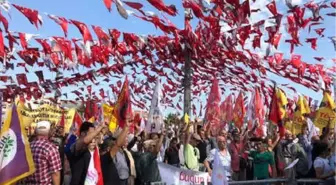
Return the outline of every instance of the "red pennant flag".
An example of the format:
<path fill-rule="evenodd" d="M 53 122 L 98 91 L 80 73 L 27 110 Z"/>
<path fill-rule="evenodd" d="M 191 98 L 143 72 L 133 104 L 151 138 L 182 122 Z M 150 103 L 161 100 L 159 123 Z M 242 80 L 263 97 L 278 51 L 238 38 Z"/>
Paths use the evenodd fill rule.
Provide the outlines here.
<path fill-rule="evenodd" d="M 35 73 L 38 78 L 40 83 L 44 82 L 44 80 L 43 71 L 35 71 Z"/>
<path fill-rule="evenodd" d="M 1 11 L 0 13 L 0 20 L 2 23 L 4 27 L 6 32 L 8 32 L 8 22 L 6 18 L 1 14 Z"/>
<path fill-rule="evenodd" d="M 293 66 L 294 67 L 298 69 L 299 67 L 300 69 L 301 63 L 301 55 L 293 54 L 292 54 L 291 58 L 291 62 Z"/>
<path fill-rule="evenodd" d="M 20 31 L 19 36 L 22 48 L 25 50 L 27 49 L 27 45 L 26 34 L 25 33 L 21 33 Z"/>
<path fill-rule="evenodd" d="M 87 26 L 83 23 L 78 21 L 72 20 L 70 20 L 72 24 L 74 24 L 78 29 L 83 37 L 84 43 L 86 43 L 88 41 L 93 41 L 91 34 Z"/>
<path fill-rule="evenodd" d="M 126 77 L 125 81 L 122 88 L 115 106 L 114 112 L 115 118 L 116 116 L 119 127 L 123 128 L 126 122 L 127 116 L 132 117 L 132 107 L 130 94 L 128 78 Z"/>
<path fill-rule="evenodd" d="M 268 9 L 273 15 L 273 16 L 277 16 L 278 14 L 276 4 L 274 0 L 272 2 L 266 5 L 266 6 Z"/>
<path fill-rule="evenodd" d="M 28 81 L 26 75 L 26 74 L 16 74 L 16 77 L 19 85 L 25 85 L 25 87 L 28 83 Z"/>
<path fill-rule="evenodd" d="M 92 86 L 90 84 L 88 87 L 87 85 L 87 90 L 90 96 L 91 96 L 92 90 Z"/>
<path fill-rule="evenodd" d="M 109 12 L 111 12 L 112 0 L 102 0 L 104 1 L 104 5 L 105 5 Z"/>
<path fill-rule="evenodd" d="M 100 44 L 101 45 L 108 42 L 110 39 L 110 38 L 107 33 L 104 32 L 101 27 L 92 25 L 92 27 L 99 40 Z"/>
<path fill-rule="evenodd" d="M 38 28 L 38 24 L 39 22 L 41 26 L 42 24 L 42 20 L 41 20 L 37 10 L 34 10 L 20 6 L 13 4 L 12 4 L 15 8 L 23 14 L 24 14 L 24 16 L 32 23 L 30 24 L 34 24 L 36 28 Z"/>
<path fill-rule="evenodd" d="M 62 29 L 64 33 L 65 37 L 67 37 L 68 31 L 68 20 L 62 17 L 54 16 L 56 15 L 50 15 L 50 14 L 47 16 L 61 26 Z"/>
<path fill-rule="evenodd" d="M 34 39 L 39 43 L 40 43 L 43 48 L 44 53 L 47 54 L 51 54 L 52 50 L 51 51 L 51 47 L 48 43 L 46 39 Z M 20 39 L 21 41 L 21 38 Z"/>
<path fill-rule="evenodd" d="M 5 55 L 5 49 L 3 37 L 2 31 L 0 31 L 0 55 L 3 56 Z"/>

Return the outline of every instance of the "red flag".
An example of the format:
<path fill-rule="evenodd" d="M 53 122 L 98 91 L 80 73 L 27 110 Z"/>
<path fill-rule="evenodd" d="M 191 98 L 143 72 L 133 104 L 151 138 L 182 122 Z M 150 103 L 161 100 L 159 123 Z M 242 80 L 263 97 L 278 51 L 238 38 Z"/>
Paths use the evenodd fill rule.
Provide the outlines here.
<path fill-rule="evenodd" d="M 211 124 L 211 128 L 214 129 L 218 128 L 218 127 L 220 123 L 220 103 L 221 99 L 219 90 L 219 86 L 218 81 L 215 77 L 212 82 L 212 85 L 209 96 L 208 97 L 206 108 L 205 119 L 207 124 Z"/>
<path fill-rule="evenodd" d="M 82 124 L 82 122 L 83 122 L 81 117 L 77 111 L 75 113 L 71 127 L 70 128 L 69 135 L 68 139 L 71 135 L 79 136 L 80 135 L 79 130 L 80 132 L 80 128 Z"/>
<path fill-rule="evenodd" d="M 130 93 L 129 86 L 128 78 L 126 76 L 122 89 L 120 93 L 117 101 L 115 107 L 114 112 L 116 119 L 117 117 L 117 122 L 119 126 L 119 127 L 123 128 L 126 122 L 126 119 L 129 115 L 131 118 L 132 114 L 132 109 Z"/>
<path fill-rule="evenodd" d="M 96 185 L 104 185 L 102 172 L 101 167 L 100 159 L 99 150 L 97 146 L 96 149 L 95 149 L 93 158 L 94 160 L 94 168 L 96 169 L 98 176 L 98 181 Z"/>
<path fill-rule="evenodd" d="M 277 93 L 277 89 L 275 85 L 273 89 L 272 99 L 269 108 L 270 106 L 269 115 L 269 120 L 273 122 L 274 124 L 278 125 L 279 130 L 281 138 L 283 135 L 284 137 L 285 132 L 285 128 L 282 122 L 283 116 L 284 118 L 283 111 L 284 109 L 285 111 L 285 107 L 281 107 L 281 97 L 279 97 Z"/>
<path fill-rule="evenodd" d="M 236 126 L 236 127 L 240 129 L 243 126 L 245 113 L 246 113 L 243 94 L 242 91 L 239 94 L 235 103 L 235 106 L 233 110 L 233 119 Z"/>
<path fill-rule="evenodd" d="M 223 102 L 220 107 L 220 114 L 221 122 L 227 124 L 231 122 L 232 120 L 232 108 L 233 110 L 232 103 L 232 95 L 230 94 Z"/>
<path fill-rule="evenodd" d="M 96 102 L 93 100 L 87 100 L 86 103 L 84 115 L 84 118 L 87 120 L 91 119 L 92 117 L 96 117 L 95 116 L 98 111 L 98 109 L 97 102 Z"/>

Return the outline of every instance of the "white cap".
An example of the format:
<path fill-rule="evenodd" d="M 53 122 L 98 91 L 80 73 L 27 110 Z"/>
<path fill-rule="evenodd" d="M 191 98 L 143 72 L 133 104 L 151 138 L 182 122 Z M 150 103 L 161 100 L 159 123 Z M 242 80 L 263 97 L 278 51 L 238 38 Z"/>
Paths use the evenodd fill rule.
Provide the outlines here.
<path fill-rule="evenodd" d="M 50 125 L 51 125 L 49 121 L 41 121 L 37 123 L 36 126 L 36 133 L 38 134 L 42 134 L 40 135 L 44 134 L 48 134 L 50 130 Z"/>

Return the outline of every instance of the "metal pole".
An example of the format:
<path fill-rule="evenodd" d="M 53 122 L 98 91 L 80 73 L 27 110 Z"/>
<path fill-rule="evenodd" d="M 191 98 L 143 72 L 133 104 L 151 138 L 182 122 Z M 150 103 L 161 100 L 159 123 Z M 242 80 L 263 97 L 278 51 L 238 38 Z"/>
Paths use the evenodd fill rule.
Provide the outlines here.
<path fill-rule="evenodd" d="M 183 81 L 184 93 L 184 113 L 183 115 L 187 113 L 190 117 L 191 113 L 191 87 L 192 79 L 191 75 L 192 71 L 191 67 L 191 57 L 192 53 L 191 52 L 188 48 L 186 44 L 185 43 L 183 54 L 184 52 L 184 60 L 185 58 L 184 65 L 184 77 Z M 190 18 L 190 10 L 186 9 L 185 14 L 185 22 L 189 20 Z"/>
<path fill-rule="evenodd" d="M 191 113 L 191 85 L 192 80 L 191 73 L 191 51 L 190 51 L 187 49 L 185 49 L 184 52 L 185 63 L 184 64 L 184 78 L 183 82 L 184 90 L 184 114 L 187 113 L 190 117 Z"/>

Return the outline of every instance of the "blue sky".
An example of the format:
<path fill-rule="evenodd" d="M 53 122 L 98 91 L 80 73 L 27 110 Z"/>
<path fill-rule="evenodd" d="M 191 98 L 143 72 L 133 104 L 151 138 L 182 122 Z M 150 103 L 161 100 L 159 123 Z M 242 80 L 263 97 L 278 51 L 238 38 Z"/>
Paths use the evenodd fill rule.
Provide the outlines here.
<path fill-rule="evenodd" d="M 12 7 L 10 11 L 9 28 L 12 31 L 39 34 L 39 37 L 46 38 L 52 36 L 63 36 L 63 32 L 59 26 L 42 13 L 44 12 L 83 22 L 88 25 L 95 25 L 100 26 L 105 30 L 115 28 L 123 32 L 129 32 L 141 35 L 149 35 L 147 34 L 162 35 L 161 31 L 157 29 L 151 24 L 132 16 L 126 20 L 120 16 L 114 4 L 112 7 L 112 13 L 108 12 L 102 1 L 86 0 L 88 1 L 78 0 L 62 0 L 54 1 L 36 0 L 32 1 L 22 0 L 12 0 L 11 3 L 38 10 L 42 16 L 44 21 L 42 27 L 37 30 L 22 14 Z M 295 49 L 294 54 L 302 54 L 302 60 L 308 63 L 316 63 L 316 61 L 312 58 L 316 56 L 320 57 L 322 56 L 328 59 L 335 58 L 335 51 L 333 45 L 327 38 L 329 36 L 335 36 L 335 17 L 325 17 L 324 25 L 313 27 L 315 28 L 326 27 L 325 33 L 326 37 L 318 40 L 318 47 L 317 51 L 312 50 L 309 44 L 304 42 L 305 38 L 310 37 L 318 37 L 313 30 L 310 34 L 306 32 L 302 32 L 300 36 L 303 46 Z M 184 22 L 182 4 L 182 0 L 163 0 L 167 4 L 174 4 L 178 10 L 179 14 L 175 17 L 168 16 L 171 21 L 179 28 L 183 28 Z M 285 79 L 270 74 L 270 78 L 276 80 L 280 83 L 290 83 L 301 93 L 317 99 L 321 99 L 321 93 L 316 93 L 300 85 L 295 84 Z M 270 1 L 262 0 L 257 1 L 251 8 L 261 8 L 261 12 L 257 14 L 253 14 L 250 21 L 254 22 L 271 16 L 265 6 Z M 278 52 L 284 52 L 285 58 L 289 58 L 289 44 L 282 42 L 289 36 L 285 34 L 282 39 Z M 78 31 L 73 25 L 69 25 L 69 34 L 68 38 L 82 38 Z M 135 0 L 133 1 L 140 2 L 144 5 L 143 10 L 152 11 L 158 14 L 160 13 L 144 0 Z M 277 0 L 278 11 L 284 13 L 284 0 Z M 54 79 L 56 74 L 48 72 L 45 67 L 45 78 L 50 79 Z M 201 94 L 200 97 L 204 107 L 207 96 L 206 94 Z M 77 87 L 62 88 L 62 93 L 69 92 Z M 29 81 L 36 81 L 37 77 L 33 74 L 28 75 Z M 293 0 L 294 4 L 301 4 L 308 1 L 300 0 Z M 102 85 L 93 89 L 96 90 L 109 87 Z M 17 69 L 13 73 L 23 73 L 23 69 Z M 175 112 L 170 107 L 164 113 Z M 82 73 L 87 70 L 80 66 L 79 71 Z M 333 65 L 330 61 L 323 62 L 328 66 Z M 38 70 L 37 68 L 29 68 L 30 72 Z M 321 11 L 321 14 L 330 13 L 330 8 L 329 11 Z M 68 76 L 72 73 L 64 72 L 64 76 Z M 13 74 L 12 71 L 8 71 L 7 74 Z M 130 10 L 132 9 L 124 5 L 125 8 Z M 95 37 L 94 33 L 91 29 L 91 34 Z M 256 52 L 263 53 L 263 49 Z M 307 9 L 306 14 L 311 13 Z M 29 44 L 34 45 L 32 41 Z M 199 108 L 198 103 L 196 108 Z M 282 29 L 284 30 L 284 25 Z"/>

